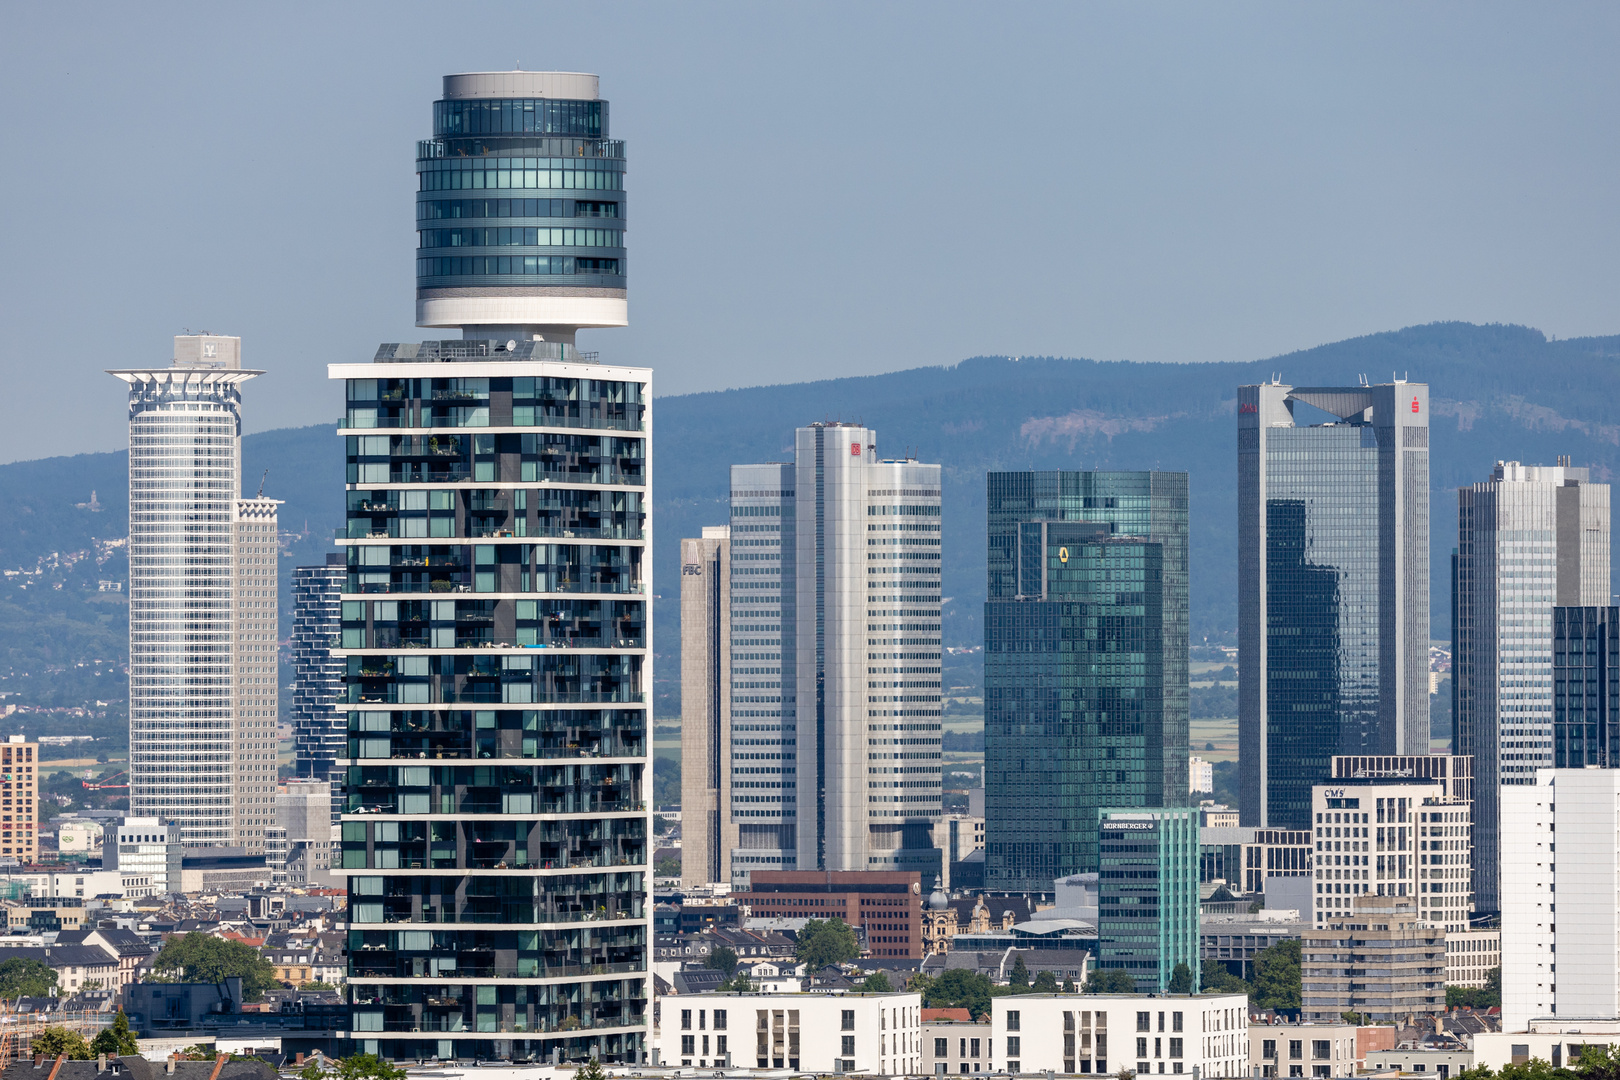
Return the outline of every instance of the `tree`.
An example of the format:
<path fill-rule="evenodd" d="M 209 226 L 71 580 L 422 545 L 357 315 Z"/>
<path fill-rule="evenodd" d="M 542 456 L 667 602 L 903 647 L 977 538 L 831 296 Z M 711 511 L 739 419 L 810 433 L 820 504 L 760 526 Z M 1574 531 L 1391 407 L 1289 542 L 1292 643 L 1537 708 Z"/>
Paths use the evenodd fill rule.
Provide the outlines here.
<path fill-rule="evenodd" d="M 886 972 L 878 971 L 867 976 L 863 981 L 861 988 L 863 992 L 874 993 L 888 993 L 894 990 Z"/>
<path fill-rule="evenodd" d="M 1221 962 L 1206 962 L 1201 967 L 1201 991 L 1228 994 L 1248 994 L 1252 991 L 1249 983 L 1232 973 Z"/>
<path fill-rule="evenodd" d="M 1364 1014 L 1352 1011 L 1345 1011 L 1341 1013 L 1341 1018 L 1346 1024 L 1359 1026 L 1364 1023 Z"/>
<path fill-rule="evenodd" d="M 12 958 L 0 963 L 0 997 L 13 998 L 20 996 L 42 997 L 51 995 L 58 981 L 56 973 L 45 963 L 34 959 Z"/>
<path fill-rule="evenodd" d="M 797 939 L 796 958 L 807 965 L 813 971 L 831 964 L 837 964 L 854 959 L 860 955 L 859 945 L 853 929 L 840 918 L 834 917 L 828 920 L 809 919 L 799 932 Z"/>
<path fill-rule="evenodd" d="M 1049 971 L 1043 970 L 1036 974 L 1032 984 L 1032 992 L 1043 994 L 1052 994 L 1060 992 L 1055 974 Z"/>
<path fill-rule="evenodd" d="M 1136 992 L 1136 984 L 1133 976 L 1128 972 L 1121 969 L 1093 969 L 1087 978 L 1083 992 L 1090 994 L 1132 994 Z"/>
<path fill-rule="evenodd" d="M 1448 986 L 1446 990 L 1448 1008 L 1464 1006 L 1480 1010 L 1501 1005 L 1501 969 L 1497 966 L 1488 972 L 1485 986 L 1481 988 L 1471 988 Z"/>
<path fill-rule="evenodd" d="M 120 1055 L 137 1055 L 141 1052 L 137 1040 L 131 1032 L 127 1016 L 120 1006 L 111 1026 L 99 1032 L 89 1046 L 90 1051 L 95 1054 Z"/>
<path fill-rule="evenodd" d="M 1256 957 L 1251 1005 L 1261 1009 L 1294 1010 L 1301 1007 L 1301 948 L 1299 940 L 1285 940 L 1263 950 Z"/>
<path fill-rule="evenodd" d="M 407 1071 L 374 1054 L 360 1054 L 339 1060 L 336 1064 L 335 1074 L 338 1080 L 406 1080 Z"/>
<path fill-rule="evenodd" d="M 31 1051 L 53 1058 L 65 1053 L 71 1060 L 92 1060 L 95 1056 L 88 1043 L 80 1033 L 58 1026 L 46 1026 L 31 1038 Z"/>
<path fill-rule="evenodd" d="M 308 992 L 336 992 L 338 987 L 320 980 L 314 980 L 299 985 L 297 989 Z"/>
<path fill-rule="evenodd" d="M 1578 1058 L 1573 1056 L 1570 1064 L 1581 1080 L 1620 1080 L 1620 1048 L 1609 1044 L 1589 1044 L 1581 1048 Z"/>
<path fill-rule="evenodd" d="M 729 979 L 722 982 L 717 989 L 722 992 L 750 992 L 753 988 L 749 976 L 746 971 L 739 970 Z"/>
<path fill-rule="evenodd" d="M 1076 988 L 1072 978 L 1066 977 L 1063 982 L 1062 987 L 1062 992 L 1066 994 L 1071 994 L 1076 993 Z"/>
<path fill-rule="evenodd" d="M 1168 984 L 1168 991 L 1173 994 L 1191 994 L 1193 990 L 1193 976 L 1189 965 L 1184 962 L 1178 962 L 1175 966 Z"/>
<path fill-rule="evenodd" d="M 983 974 L 965 969 L 949 969 L 933 981 L 924 991 L 923 1006 L 930 1008 L 965 1008 L 976 1018 L 989 1012 L 993 989 L 992 981 Z"/>
<path fill-rule="evenodd" d="M 576 1070 L 574 1080 L 606 1080 L 605 1074 L 597 1058 L 593 1056 L 588 1064 Z"/>
<path fill-rule="evenodd" d="M 728 947 L 723 946 L 712 950 L 705 960 L 705 968 L 723 972 L 728 978 L 733 975 L 737 967 L 738 961 L 737 955 L 734 950 Z"/>
<path fill-rule="evenodd" d="M 221 983 L 228 977 L 242 977 L 244 1001 L 258 1001 L 266 990 L 278 987 L 273 967 L 257 950 L 242 942 L 228 940 L 203 933 L 189 933 L 171 937 L 155 959 L 152 967 L 157 973 L 179 975 L 182 981 L 204 983 Z"/>
<path fill-rule="evenodd" d="M 682 860 L 666 857 L 657 861 L 655 868 L 655 877 L 679 877 L 682 872 Z"/>
<path fill-rule="evenodd" d="M 322 1068 L 319 1056 L 309 1058 L 303 1068 L 296 1075 L 299 1080 L 324 1080 L 329 1074 Z"/>
<path fill-rule="evenodd" d="M 1028 990 L 1030 982 L 1029 971 L 1022 955 L 1017 955 L 1010 975 L 1008 984 L 1013 993 L 1020 993 Z"/>

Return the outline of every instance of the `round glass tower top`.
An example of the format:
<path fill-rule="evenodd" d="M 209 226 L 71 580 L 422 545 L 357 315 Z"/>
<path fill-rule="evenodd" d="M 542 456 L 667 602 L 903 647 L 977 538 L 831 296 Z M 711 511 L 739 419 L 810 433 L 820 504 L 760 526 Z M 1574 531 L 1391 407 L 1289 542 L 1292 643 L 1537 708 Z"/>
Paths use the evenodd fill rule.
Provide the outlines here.
<path fill-rule="evenodd" d="M 460 327 L 467 338 L 522 337 L 572 343 L 578 328 L 620 326 L 627 324 L 625 155 L 623 142 L 609 138 L 609 107 L 598 95 L 598 76 L 580 73 L 511 71 L 445 75 L 443 97 L 433 105 L 433 137 L 417 144 L 417 324 L 424 327 Z"/>

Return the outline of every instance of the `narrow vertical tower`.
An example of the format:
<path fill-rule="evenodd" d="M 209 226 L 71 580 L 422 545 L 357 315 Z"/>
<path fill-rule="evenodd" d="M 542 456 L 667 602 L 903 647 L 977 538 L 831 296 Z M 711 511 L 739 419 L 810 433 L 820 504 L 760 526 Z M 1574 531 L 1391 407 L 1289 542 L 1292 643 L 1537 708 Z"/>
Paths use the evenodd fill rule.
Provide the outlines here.
<path fill-rule="evenodd" d="M 241 368 L 240 338 L 202 334 L 176 337 L 171 366 L 109 371 L 129 386 L 131 814 L 176 823 L 185 846 L 262 846 L 262 827 L 244 823 L 267 815 L 242 813 L 261 794 L 245 790 L 253 773 L 241 769 L 242 742 L 275 742 L 274 715 L 238 717 L 238 661 L 244 656 L 238 636 L 239 553 L 241 385 L 262 372 Z M 274 689 L 274 636 L 267 643 L 271 701 Z M 268 544 L 274 559 L 273 526 Z"/>
<path fill-rule="evenodd" d="M 346 756 L 346 707 L 340 702 L 345 693 L 343 661 L 333 656 L 341 635 L 341 593 L 346 580 L 345 557 L 340 553 L 328 555 L 326 565 L 296 567 L 291 575 L 294 609 L 290 648 L 295 680 L 289 719 L 294 731 L 294 769 L 299 778 L 331 781 L 334 789 L 334 816 L 338 810 L 342 776 L 333 763 Z"/>
<path fill-rule="evenodd" d="M 278 584 L 277 501 L 260 496 L 235 500 L 233 517 L 234 617 L 232 666 L 235 758 L 235 825 L 237 844 L 252 854 L 263 854 L 267 828 L 276 824 L 278 675 Z"/>
<path fill-rule="evenodd" d="M 701 538 L 682 539 L 681 620 L 682 662 L 682 885 L 689 888 L 730 881 L 730 850 L 735 844 L 735 825 L 729 814 L 722 822 L 721 807 L 729 801 L 731 786 L 730 768 L 723 767 L 731 741 L 730 686 L 730 552 L 729 527 L 704 527 Z"/>
<path fill-rule="evenodd" d="M 396 1059 L 647 1063 L 651 949 L 648 689 L 651 684 L 650 371 L 599 364 L 573 347 L 580 327 L 623 325 L 623 144 L 609 141 L 595 75 L 514 72 L 449 76 L 419 157 L 419 324 L 461 327 L 463 339 L 381 345 L 371 363 L 332 364 L 329 375 L 345 385 L 346 565 L 338 656 L 345 666 L 347 739 L 340 870 L 348 877 L 350 1029 L 357 1050 Z"/>

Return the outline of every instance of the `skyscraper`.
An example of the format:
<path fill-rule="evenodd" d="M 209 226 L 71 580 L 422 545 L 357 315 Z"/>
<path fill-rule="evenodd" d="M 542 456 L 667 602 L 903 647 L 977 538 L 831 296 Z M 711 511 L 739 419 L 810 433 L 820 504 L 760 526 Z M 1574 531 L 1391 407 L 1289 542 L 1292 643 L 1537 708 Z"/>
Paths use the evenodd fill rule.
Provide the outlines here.
<path fill-rule="evenodd" d="M 1240 802 L 1243 824 L 1294 829 L 1311 828 L 1311 786 L 1329 777 L 1333 755 L 1425 754 L 1429 746 L 1428 387 L 1405 381 L 1372 386 L 1303 388 L 1276 383 L 1238 387 L 1239 644 Z"/>
<path fill-rule="evenodd" d="M 238 846 L 262 852 L 265 828 L 272 824 L 276 774 L 276 525 L 274 500 L 241 498 L 240 453 L 241 385 L 262 372 L 241 368 L 240 338 L 204 334 L 175 337 L 171 366 L 110 371 L 129 386 L 130 450 L 130 813 L 176 823 L 186 846 Z"/>
<path fill-rule="evenodd" d="M 1457 752 L 1475 758 L 1475 890 L 1477 907 L 1484 912 L 1500 911 L 1500 787 L 1535 783 L 1536 770 L 1554 766 L 1554 606 L 1600 605 L 1609 603 L 1609 486 L 1589 481 L 1589 472 L 1562 459 L 1558 466 L 1524 466 L 1517 462 L 1498 462 L 1491 479 L 1459 490 L 1453 622 Z"/>
<path fill-rule="evenodd" d="M 986 886 L 995 891 L 1051 892 L 1055 878 L 1098 870 L 1097 815 L 1103 807 L 1172 807 L 1188 805 L 1188 486 L 1186 473 L 1128 472 L 1008 472 L 987 475 L 988 597 L 985 610 Z"/>
<path fill-rule="evenodd" d="M 371 363 L 333 364 L 329 374 L 346 385 L 347 529 L 340 651 L 346 669 L 348 729 L 341 867 L 348 875 L 351 1027 L 357 1050 L 398 1058 L 646 1062 L 650 982 L 648 690 L 651 684 L 650 371 L 602 364 L 574 347 L 578 328 L 623 324 L 624 143 L 608 139 L 607 108 L 592 74 L 503 72 L 446 76 L 432 137 L 418 145 L 418 324 L 461 326 L 462 339 L 381 345 Z"/>
<path fill-rule="evenodd" d="M 738 830 L 731 871 L 737 885 L 754 869 L 918 871 L 931 883 L 941 870 L 930 833 L 941 809 L 940 466 L 878 457 L 874 430 L 851 424 L 818 423 L 796 430 L 794 464 L 734 465 L 731 476 L 731 814 Z"/>
<path fill-rule="evenodd" d="M 686 888 L 730 881 L 730 855 L 736 842 L 734 817 L 720 809 L 729 804 L 731 780 L 727 751 L 731 745 L 730 680 L 730 552 L 729 527 L 705 527 L 701 538 L 682 540 L 681 616 L 682 882 Z"/>
<path fill-rule="evenodd" d="M 290 644 L 294 681 L 289 719 L 294 731 L 294 772 L 299 778 L 332 781 L 341 793 L 342 775 L 334 773 L 336 760 L 345 757 L 347 726 L 344 661 L 332 655 L 341 638 L 341 596 L 347 572 L 343 553 L 329 554 L 325 565 L 296 567 L 292 572 L 293 620 Z"/>

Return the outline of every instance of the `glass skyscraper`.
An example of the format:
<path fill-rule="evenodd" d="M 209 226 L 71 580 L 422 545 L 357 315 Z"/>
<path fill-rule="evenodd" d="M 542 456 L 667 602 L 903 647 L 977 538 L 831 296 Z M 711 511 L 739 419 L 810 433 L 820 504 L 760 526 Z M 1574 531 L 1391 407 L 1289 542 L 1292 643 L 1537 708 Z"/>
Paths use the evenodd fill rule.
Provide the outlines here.
<path fill-rule="evenodd" d="M 276 778 L 277 646 L 276 501 L 240 497 L 241 385 L 262 372 L 241 368 L 240 338 L 215 335 L 176 336 L 171 366 L 109 372 L 129 385 L 131 814 L 176 824 L 186 846 L 234 846 L 262 854 L 266 829 L 273 825 Z"/>
<path fill-rule="evenodd" d="M 648 692 L 651 684 L 650 371 L 602 364 L 574 347 L 577 329 L 623 323 L 623 147 L 610 138 L 595 75 L 503 72 L 447 76 L 432 138 L 418 145 L 418 324 L 461 326 L 461 339 L 382 345 L 371 362 L 331 365 L 346 394 L 347 523 L 339 656 L 345 666 L 347 729 L 341 867 L 348 878 L 350 1030 L 357 1050 L 399 1059 L 647 1062 L 650 983 Z"/>
<path fill-rule="evenodd" d="M 1188 487 L 1186 474 L 1150 472 L 1013 472 L 988 474 L 988 598 L 985 611 L 986 887 L 994 891 L 1051 892 L 1056 878 L 1098 870 L 1097 823 L 1101 808 L 1182 806 L 1188 801 Z"/>
<path fill-rule="evenodd" d="M 1195 808 L 1181 809 L 1103 809 L 1099 815 L 1098 968 L 1124 970 L 1134 977 L 1138 993 L 1166 992 L 1177 964 L 1187 964 L 1195 990 L 1201 983 L 1199 890 L 1200 812 Z"/>
<path fill-rule="evenodd" d="M 1334 755 L 1426 753 L 1429 745 L 1428 672 L 1428 390 L 1424 384 L 1402 382 L 1375 386 L 1302 389 L 1278 383 L 1238 387 L 1240 808 L 1244 825 L 1303 830 L 1311 826 L 1312 785 L 1329 778 Z M 1320 420 L 1296 422 L 1297 405 Z"/>
<path fill-rule="evenodd" d="M 1556 466 L 1525 466 L 1518 462 L 1497 462 L 1491 479 L 1458 490 L 1458 544 L 1455 564 L 1453 668 L 1457 753 L 1473 757 L 1475 781 L 1474 842 L 1474 891 L 1479 911 L 1500 912 L 1501 786 L 1534 785 L 1537 769 L 1556 767 L 1555 678 L 1555 606 L 1603 605 L 1610 601 L 1610 486 L 1590 482 L 1588 469 L 1571 467 L 1565 458 Z M 1585 760 L 1585 738 L 1579 756 Z"/>

